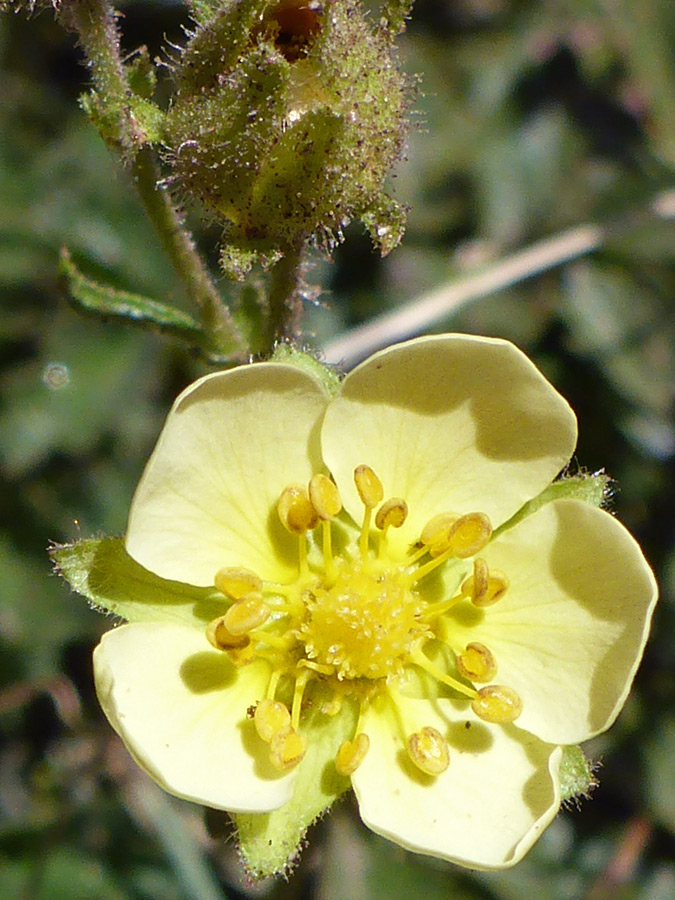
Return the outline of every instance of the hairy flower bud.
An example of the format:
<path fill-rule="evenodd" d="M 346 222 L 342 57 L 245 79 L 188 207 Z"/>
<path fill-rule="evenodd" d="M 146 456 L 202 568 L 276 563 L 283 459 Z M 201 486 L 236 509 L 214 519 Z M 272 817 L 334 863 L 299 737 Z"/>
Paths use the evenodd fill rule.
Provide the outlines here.
<path fill-rule="evenodd" d="M 393 57 L 393 36 L 382 23 L 377 27 L 368 22 L 356 0 L 225 0 L 219 12 L 195 30 L 176 68 L 177 91 L 167 120 L 169 179 L 226 225 L 222 264 L 230 276 L 241 277 L 255 261 L 271 265 L 287 250 L 300 248 L 307 240 L 327 250 L 340 240 L 343 227 L 353 218 L 362 218 L 382 253 L 388 253 L 401 239 L 404 217 L 402 209 L 383 193 L 383 183 L 393 164 L 400 158 L 405 131 L 406 85 Z"/>

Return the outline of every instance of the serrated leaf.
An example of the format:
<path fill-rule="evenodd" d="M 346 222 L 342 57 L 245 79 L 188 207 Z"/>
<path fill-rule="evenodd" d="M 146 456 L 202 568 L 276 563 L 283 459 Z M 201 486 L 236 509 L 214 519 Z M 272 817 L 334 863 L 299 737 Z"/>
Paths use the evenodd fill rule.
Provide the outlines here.
<path fill-rule="evenodd" d="M 178 622 L 203 630 L 208 623 L 225 611 L 225 601 L 210 588 L 201 588 L 160 578 L 142 567 L 129 556 L 121 538 L 91 538 L 69 544 L 53 546 L 50 551 L 57 572 L 67 580 L 73 589 L 87 598 L 95 608 L 109 612 L 131 622 Z"/>
<path fill-rule="evenodd" d="M 153 327 L 194 344 L 203 344 L 203 334 L 199 325 L 191 316 L 178 309 L 148 298 L 100 284 L 86 277 L 77 269 L 67 249 L 63 248 L 61 252 L 60 268 L 68 283 L 70 295 L 77 308 L 102 317 L 118 317 L 146 327 Z"/>
<path fill-rule="evenodd" d="M 308 739 L 308 750 L 298 769 L 293 796 L 290 801 L 278 810 L 263 814 L 238 814 L 233 817 L 238 833 L 240 848 L 246 867 L 253 877 L 259 878 L 287 872 L 293 865 L 301 848 L 307 828 L 329 808 L 350 786 L 349 778 L 338 775 L 334 761 L 340 745 L 353 736 L 356 720 L 356 711 L 347 704 L 343 705 L 340 713 L 332 718 L 321 712 L 320 703 L 316 703 L 303 726 L 303 733 Z"/>

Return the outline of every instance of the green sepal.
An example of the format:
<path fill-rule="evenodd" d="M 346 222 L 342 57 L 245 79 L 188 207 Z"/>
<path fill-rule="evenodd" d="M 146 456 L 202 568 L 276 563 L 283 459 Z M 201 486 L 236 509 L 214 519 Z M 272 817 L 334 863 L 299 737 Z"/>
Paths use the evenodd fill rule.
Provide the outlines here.
<path fill-rule="evenodd" d="M 95 609 L 111 613 L 130 622 L 173 622 L 191 626 L 203 630 L 209 622 L 223 613 L 226 607 L 226 600 L 210 588 L 202 588 L 163 579 L 145 569 L 126 553 L 123 538 L 91 538 L 64 545 L 56 544 L 49 548 L 56 572 L 67 580 L 73 589 L 87 598 Z"/>
<path fill-rule="evenodd" d="M 307 828 L 324 813 L 350 786 L 350 779 L 338 774 L 335 767 L 335 757 L 340 746 L 344 741 L 352 739 L 356 723 L 356 710 L 350 703 L 344 703 L 339 713 L 333 718 L 322 712 L 320 700 L 312 696 L 313 705 L 302 725 L 302 733 L 308 740 L 307 753 L 298 767 L 293 797 L 281 808 L 270 813 L 258 814 L 237 814 L 232 817 L 237 829 L 240 853 L 250 875 L 255 878 L 287 874 L 297 861 Z"/>
<path fill-rule="evenodd" d="M 164 129 L 165 115 L 163 111 L 151 101 L 140 97 L 135 97 L 133 105 L 133 114 L 145 137 L 145 143 L 154 144 L 158 144 L 163 141 L 165 132 Z"/>
<path fill-rule="evenodd" d="M 386 256 L 399 245 L 404 233 L 406 222 L 406 209 L 399 203 L 383 193 L 360 217 L 369 233 L 374 245 L 380 252 L 382 256 Z"/>
<path fill-rule="evenodd" d="M 296 366 L 309 374 L 320 383 L 328 397 L 336 396 L 340 386 L 340 379 L 337 371 L 321 362 L 312 354 L 301 350 L 288 343 L 281 343 L 276 346 L 271 360 Z"/>
<path fill-rule="evenodd" d="M 413 4 L 415 0 L 387 0 L 383 7 L 383 17 L 387 24 L 387 29 L 390 33 L 392 38 L 405 30 L 406 24 L 406 20 L 411 14 Z"/>
<path fill-rule="evenodd" d="M 604 507 L 611 496 L 612 479 L 605 473 L 601 471 L 592 474 L 582 473 L 571 476 L 564 475 L 527 503 L 510 519 L 496 530 L 495 534 L 507 530 L 551 501 L 565 499 L 573 499 L 580 500 L 598 508 Z"/>
<path fill-rule="evenodd" d="M 157 84 L 156 70 L 150 57 L 147 47 L 143 46 L 136 50 L 131 59 L 125 67 L 130 88 L 134 94 L 145 100 L 152 100 Z"/>
<path fill-rule="evenodd" d="M 67 281 L 70 296 L 75 306 L 79 309 L 103 318 L 115 317 L 124 319 L 134 324 L 154 328 L 198 346 L 204 346 L 204 335 L 198 323 L 186 313 L 158 301 L 103 285 L 84 276 L 75 265 L 67 249 L 63 248 L 61 252 L 60 271 Z"/>
<path fill-rule="evenodd" d="M 125 159 L 131 159 L 144 146 L 163 141 L 165 116 L 161 109 L 148 99 L 131 92 L 121 100 L 106 98 L 93 90 L 87 94 L 83 94 L 79 99 L 80 105 L 104 141 L 121 152 Z"/>
<path fill-rule="evenodd" d="M 583 797 L 587 798 L 598 783 L 595 774 L 596 765 L 590 760 L 586 758 L 581 747 L 575 745 L 563 746 L 563 755 L 560 768 L 560 777 L 561 797 L 563 804 L 576 803 Z"/>
<path fill-rule="evenodd" d="M 137 149 L 143 143 L 142 139 L 137 142 L 130 139 L 124 124 L 128 114 L 128 108 L 121 102 L 113 98 L 104 98 L 96 91 L 92 89 L 89 93 L 81 95 L 79 99 L 80 106 L 100 135 L 104 142 L 117 149 L 122 153 L 125 159 Z"/>

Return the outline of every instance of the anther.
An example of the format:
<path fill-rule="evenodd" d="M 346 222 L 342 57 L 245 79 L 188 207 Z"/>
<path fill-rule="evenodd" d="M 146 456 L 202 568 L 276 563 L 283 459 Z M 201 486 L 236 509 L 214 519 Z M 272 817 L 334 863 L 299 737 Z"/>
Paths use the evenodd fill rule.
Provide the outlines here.
<path fill-rule="evenodd" d="M 461 586 L 461 591 L 463 595 L 469 598 L 474 605 L 480 608 L 488 607 L 499 601 L 507 591 L 509 584 L 509 580 L 503 572 L 496 570 L 489 570 L 485 560 L 477 557 L 474 561 L 473 575 L 466 579 Z"/>
<path fill-rule="evenodd" d="M 491 651 L 484 645 L 478 642 L 472 642 L 466 645 L 465 651 L 458 656 L 456 660 L 457 669 L 462 676 L 473 682 L 488 682 L 493 680 L 497 672 L 497 663 Z"/>
<path fill-rule="evenodd" d="M 270 617 L 270 610 L 263 601 L 261 594 L 253 593 L 233 604 L 223 617 L 223 623 L 230 633 L 234 635 L 244 635 L 263 624 Z"/>
<path fill-rule="evenodd" d="M 455 514 L 451 513 L 443 513 L 433 517 L 427 523 L 423 529 L 420 537 L 420 541 L 424 546 L 429 548 L 429 551 L 432 557 L 440 556 L 448 546 L 448 539 L 450 530 L 459 517 Z"/>
<path fill-rule="evenodd" d="M 225 624 L 225 616 L 222 616 L 209 623 L 206 630 L 206 637 L 210 644 L 215 648 L 221 650 L 229 650 L 235 648 L 242 648 L 250 643 L 250 638 L 245 634 L 232 634 Z"/>
<path fill-rule="evenodd" d="M 335 763 L 338 774 L 345 776 L 350 776 L 360 766 L 368 752 L 370 744 L 367 734 L 361 732 L 355 736 L 354 741 L 345 741 L 340 747 L 336 756 Z"/>
<path fill-rule="evenodd" d="M 293 534 L 301 535 L 315 528 L 318 523 L 319 517 L 309 498 L 307 490 L 302 485 L 288 485 L 282 492 L 277 505 L 278 515 L 284 527 Z"/>
<path fill-rule="evenodd" d="M 453 556 L 463 559 L 473 556 L 485 547 L 489 541 L 492 534 L 492 527 L 489 519 L 484 513 L 474 512 L 462 516 L 451 526 L 448 536 L 448 546 Z"/>
<path fill-rule="evenodd" d="M 256 648 L 253 642 L 248 639 L 246 643 L 239 647 L 224 648 L 231 662 L 237 667 L 241 667 L 250 663 L 256 658 L 257 654 Z"/>
<path fill-rule="evenodd" d="M 378 505 L 382 500 L 384 495 L 384 490 L 380 480 L 373 470 L 373 469 L 366 465 L 358 465 L 354 471 L 354 481 L 361 500 L 364 505 L 367 509 L 372 509 Z"/>
<path fill-rule="evenodd" d="M 215 588 L 232 600 L 239 600 L 251 592 L 260 592 L 262 588 L 262 580 L 254 572 L 242 567 L 230 567 L 220 569 L 216 574 L 214 581 Z"/>
<path fill-rule="evenodd" d="M 270 758 L 275 767 L 281 770 L 289 770 L 296 766 L 303 758 L 307 750 L 307 739 L 301 734 L 291 728 L 289 730 L 276 734 L 270 742 Z"/>
<path fill-rule="evenodd" d="M 409 756 L 415 765 L 422 771 L 430 775 L 439 775 L 447 769 L 449 764 L 449 751 L 447 742 L 438 730 L 430 726 L 422 727 L 421 732 L 416 732 L 410 735 L 407 742 Z"/>
<path fill-rule="evenodd" d="M 478 691 L 478 695 L 472 702 L 471 706 L 475 714 L 484 721 L 495 724 L 508 724 L 516 720 L 522 712 L 523 706 L 520 696 L 512 689 L 505 686 L 489 685 Z"/>
<path fill-rule="evenodd" d="M 280 702 L 269 699 L 263 699 L 257 703 L 254 715 L 254 723 L 259 737 L 266 742 L 270 742 L 274 737 L 291 729 L 291 717 L 288 708 Z"/>
<path fill-rule="evenodd" d="M 324 521 L 328 521 L 338 515 L 342 508 L 342 503 L 336 486 L 333 481 L 323 474 L 315 474 L 309 482 L 309 498 L 319 518 Z"/>
<path fill-rule="evenodd" d="M 406 501 L 400 498 L 391 498 L 382 504 L 375 517 L 375 525 L 379 530 L 383 531 L 390 527 L 399 528 L 404 524 L 408 514 L 408 507 Z"/>

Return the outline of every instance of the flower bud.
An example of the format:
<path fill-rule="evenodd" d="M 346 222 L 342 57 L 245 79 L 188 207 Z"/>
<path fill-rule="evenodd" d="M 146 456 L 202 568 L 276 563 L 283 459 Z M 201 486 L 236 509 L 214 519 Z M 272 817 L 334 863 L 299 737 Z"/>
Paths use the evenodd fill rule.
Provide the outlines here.
<path fill-rule="evenodd" d="M 284 253 L 309 241 L 328 250 L 342 237 L 342 229 L 353 218 L 361 217 L 382 254 L 394 248 L 402 235 L 404 215 L 400 207 L 382 192 L 383 181 L 401 155 L 407 100 L 405 81 L 393 58 L 392 35 L 367 21 L 357 0 L 224 0 L 220 11 L 196 28 L 176 68 L 177 91 L 167 121 L 169 178 L 185 195 L 198 198 L 206 209 L 227 226 L 221 262 L 230 276 L 242 277 L 255 261 L 271 266 Z"/>

